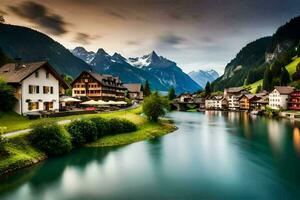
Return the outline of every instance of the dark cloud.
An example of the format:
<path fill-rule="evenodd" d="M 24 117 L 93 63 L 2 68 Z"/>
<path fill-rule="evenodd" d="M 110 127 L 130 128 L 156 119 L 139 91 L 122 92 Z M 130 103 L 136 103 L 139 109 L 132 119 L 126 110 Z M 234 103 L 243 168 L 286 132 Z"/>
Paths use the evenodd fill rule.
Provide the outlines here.
<path fill-rule="evenodd" d="M 59 35 L 63 34 L 67 32 L 66 28 L 67 24 L 61 16 L 51 12 L 48 8 L 41 4 L 35 2 L 29 1 L 25 1 L 27 2 L 24 2 L 18 6 L 8 6 L 9 10 L 20 17 L 24 18 L 39 26 L 42 29 L 54 35 Z"/>
<path fill-rule="evenodd" d="M 186 40 L 182 37 L 176 35 L 172 33 L 168 33 L 164 35 L 161 35 L 159 38 L 159 42 L 167 45 L 176 45 L 181 43 L 185 41 Z"/>
<path fill-rule="evenodd" d="M 124 20 L 125 19 L 127 18 L 123 15 L 115 11 L 111 11 L 109 12 L 108 13 L 108 14 L 116 18 Z"/>
<path fill-rule="evenodd" d="M 80 33 L 76 33 L 76 35 L 73 41 L 84 45 L 90 44 L 93 40 L 100 38 L 101 37 L 97 35 L 95 36 L 90 35 L 85 33 L 79 32 Z"/>

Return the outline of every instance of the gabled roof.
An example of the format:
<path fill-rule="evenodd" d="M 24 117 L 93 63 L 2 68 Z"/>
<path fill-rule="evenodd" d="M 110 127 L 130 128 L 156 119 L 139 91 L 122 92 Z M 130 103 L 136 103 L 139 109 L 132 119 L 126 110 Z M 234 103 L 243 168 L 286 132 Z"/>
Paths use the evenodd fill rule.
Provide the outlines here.
<path fill-rule="evenodd" d="M 93 72 L 83 71 L 72 83 L 71 85 L 73 86 L 76 82 L 82 75 L 86 73 L 88 74 L 92 77 L 98 82 L 102 85 L 105 86 L 109 87 L 125 89 L 125 88 L 122 83 L 119 77 L 115 77 L 111 75 L 105 74 L 101 74 Z M 113 85 L 108 83 L 109 81 L 112 82 L 114 81 L 116 83 L 120 85 Z"/>
<path fill-rule="evenodd" d="M 245 90 L 245 88 L 241 87 L 230 87 L 232 88 L 228 88 L 226 89 L 227 93 L 237 93 Z"/>
<path fill-rule="evenodd" d="M 37 70 L 43 67 L 49 70 L 49 71 L 59 82 L 65 89 L 70 87 L 68 85 L 63 79 L 48 62 L 44 61 L 40 62 L 26 63 L 20 64 L 20 66 L 16 68 L 16 63 L 10 63 L 6 64 L 0 68 L 0 77 L 1 77 L 8 83 L 17 84 L 15 83 L 20 83 L 25 79 L 35 72 Z"/>
<path fill-rule="evenodd" d="M 292 93 L 294 90 L 294 88 L 290 86 L 277 86 L 273 87 L 276 88 L 273 90 L 276 90 L 281 94 L 283 95 Z"/>
<path fill-rule="evenodd" d="M 128 89 L 129 92 L 141 92 L 142 90 L 142 84 L 140 83 L 133 83 L 131 84 L 123 84 L 124 87 Z"/>

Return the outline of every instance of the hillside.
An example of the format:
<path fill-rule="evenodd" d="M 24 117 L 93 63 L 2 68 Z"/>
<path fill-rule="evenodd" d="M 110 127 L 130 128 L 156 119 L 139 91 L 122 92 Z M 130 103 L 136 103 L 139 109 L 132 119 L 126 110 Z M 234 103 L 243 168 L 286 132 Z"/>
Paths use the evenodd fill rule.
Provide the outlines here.
<path fill-rule="evenodd" d="M 294 73 L 295 73 L 297 64 L 300 63 L 300 57 L 298 57 L 294 59 L 291 63 L 286 66 L 285 67 L 289 73 L 291 78 Z M 257 89 L 257 88 L 260 84 L 261 87 L 263 83 L 263 79 L 262 79 L 258 81 L 257 81 L 254 83 L 244 86 L 244 87 L 249 88 L 251 93 L 255 93 Z M 293 84 L 293 83 L 294 82 L 290 83 Z"/>
<path fill-rule="evenodd" d="M 262 78 L 265 67 L 264 62 L 265 64 L 265 53 L 267 48 L 271 41 L 271 37 L 265 37 L 252 42 L 243 47 L 233 60 L 232 60 L 226 65 L 224 74 L 213 82 L 213 86 L 215 90 L 222 90 L 227 87 L 242 86 L 250 70 L 255 70 L 262 76 L 257 79 Z"/>
<path fill-rule="evenodd" d="M 231 62 L 227 65 L 225 69 L 225 73 L 212 84 L 215 90 L 222 90 L 227 87 L 241 86 L 247 83 L 248 85 L 256 82 L 263 78 L 264 72 L 267 66 L 271 66 L 274 62 L 279 61 L 281 62 L 283 67 L 290 62 L 292 57 L 295 52 L 295 48 L 298 44 L 299 47 L 300 35 L 300 16 L 299 16 L 292 19 L 288 22 L 282 26 L 278 28 L 276 32 L 270 37 L 262 38 L 250 43 L 243 48 Z"/>
<path fill-rule="evenodd" d="M 73 76 L 73 77 L 77 75 L 82 71 L 91 69 L 91 66 L 87 64 L 80 59 L 72 55 L 68 49 L 63 46 L 46 35 L 37 31 L 24 27 L 5 24 L 0 24 L 0 47 L 4 54 L 12 58 L 20 57 L 25 62 L 41 61 L 46 60 L 61 74 L 67 74 Z"/>

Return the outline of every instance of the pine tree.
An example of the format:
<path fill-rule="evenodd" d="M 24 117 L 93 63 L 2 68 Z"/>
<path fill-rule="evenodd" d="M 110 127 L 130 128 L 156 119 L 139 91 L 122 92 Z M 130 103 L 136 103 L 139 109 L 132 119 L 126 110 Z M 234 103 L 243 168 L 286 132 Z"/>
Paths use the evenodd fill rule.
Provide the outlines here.
<path fill-rule="evenodd" d="M 300 62 L 299 62 L 296 67 L 296 71 L 292 76 L 293 81 L 300 80 Z"/>
<path fill-rule="evenodd" d="M 272 74 L 269 67 L 267 67 L 264 73 L 263 85 L 263 89 L 269 91 L 271 90 L 273 86 L 272 85 Z"/>
<path fill-rule="evenodd" d="M 283 67 L 282 70 L 280 77 L 280 83 L 282 86 L 286 86 L 291 81 L 290 78 L 289 74 L 285 67 Z"/>
<path fill-rule="evenodd" d="M 212 91 L 211 87 L 210 82 L 207 82 L 207 83 L 205 87 L 205 95 L 208 96 L 210 95 Z"/>
<path fill-rule="evenodd" d="M 143 95 L 146 97 L 150 96 L 151 92 L 150 85 L 148 81 L 149 80 L 146 80 L 145 85 L 143 91 Z"/>
<path fill-rule="evenodd" d="M 175 89 L 173 87 L 169 90 L 168 95 L 168 99 L 171 100 L 175 99 L 176 98 Z"/>

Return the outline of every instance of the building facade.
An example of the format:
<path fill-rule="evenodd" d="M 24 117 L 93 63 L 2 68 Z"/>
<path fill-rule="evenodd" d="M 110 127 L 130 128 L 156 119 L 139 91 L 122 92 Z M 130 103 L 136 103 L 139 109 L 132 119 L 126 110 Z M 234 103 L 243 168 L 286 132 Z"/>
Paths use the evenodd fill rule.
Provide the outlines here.
<path fill-rule="evenodd" d="M 136 83 L 134 84 L 123 84 L 123 85 L 126 89 L 128 97 L 129 98 L 133 100 L 142 101 L 143 99 L 143 87 L 141 83 Z"/>
<path fill-rule="evenodd" d="M 288 108 L 292 110 L 300 111 L 300 90 L 295 90 L 297 91 L 293 91 L 290 95 L 289 103 L 288 104 Z"/>
<path fill-rule="evenodd" d="M 71 85 L 72 87 L 72 96 L 75 97 L 87 97 L 91 99 L 97 100 L 101 100 L 110 101 L 108 100 L 117 101 L 124 100 L 125 98 L 125 92 L 126 88 L 123 85 L 121 81 L 118 77 L 114 77 L 110 75 L 107 75 L 90 72 L 84 71 L 73 81 Z"/>
<path fill-rule="evenodd" d="M 275 109 L 286 109 L 288 108 L 289 96 L 293 92 L 294 88 L 289 86 L 275 86 L 274 90 L 269 94 L 269 104 L 270 108 Z"/>
<path fill-rule="evenodd" d="M 232 88 L 228 88 L 224 90 L 224 97 L 227 99 L 228 103 L 228 108 L 231 110 L 239 110 L 240 106 L 239 104 L 239 100 L 242 95 L 247 93 L 246 89 L 245 89 L 241 87 L 234 87 Z"/>
<path fill-rule="evenodd" d="M 59 110 L 59 96 L 62 95 L 65 90 L 68 86 L 61 77 L 48 62 L 37 62 L 35 63 L 28 63 L 24 64 L 18 63 L 11 63 L 7 64 L 0 68 L 0 76 L 3 77 L 6 82 L 11 85 L 15 87 L 15 96 L 17 100 L 14 110 L 19 114 L 25 115 L 29 113 L 41 111 Z"/>

